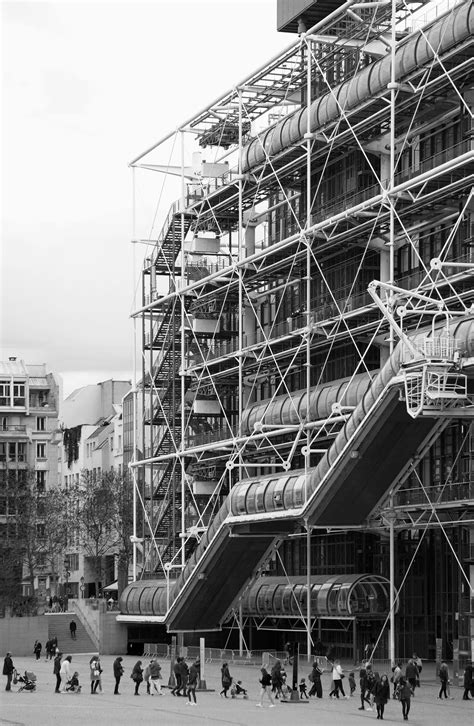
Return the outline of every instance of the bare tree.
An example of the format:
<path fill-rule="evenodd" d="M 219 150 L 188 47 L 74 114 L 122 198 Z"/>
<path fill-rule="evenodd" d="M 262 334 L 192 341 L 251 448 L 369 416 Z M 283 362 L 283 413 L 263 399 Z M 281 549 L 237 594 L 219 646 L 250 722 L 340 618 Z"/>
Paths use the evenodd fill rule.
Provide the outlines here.
<path fill-rule="evenodd" d="M 109 554 L 115 554 L 117 543 L 117 537 L 114 526 L 114 517 L 116 506 L 114 500 L 114 490 L 108 475 L 102 475 L 95 479 L 89 471 L 83 471 L 81 479 L 81 484 L 77 491 L 78 500 L 77 515 L 77 522 L 79 526 L 81 544 L 85 555 L 89 558 L 93 568 L 96 593 L 98 593 L 104 580 L 104 557 Z"/>
<path fill-rule="evenodd" d="M 132 544 L 130 538 L 133 532 L 133 494 L 132 483 L 127 475 L 112 474 L 111 485 L 113 490 L 115 506 L 114 511 L 114 528 L 116 533 L 117 543 L 117 551 L 118 565 L 117 569 L 118 579 L 118 594 L 119 596 L 128 584 L 128 576 L 132 553 Z"/>

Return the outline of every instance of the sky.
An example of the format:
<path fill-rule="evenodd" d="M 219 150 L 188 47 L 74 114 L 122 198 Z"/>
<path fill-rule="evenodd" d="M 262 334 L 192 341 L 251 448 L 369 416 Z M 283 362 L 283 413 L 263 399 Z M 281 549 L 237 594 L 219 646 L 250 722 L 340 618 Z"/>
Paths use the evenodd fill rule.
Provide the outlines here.
<path fill-rule="evenodd" d="M 293 41 L 296 37 L 276 32 L 276 0 L 151 0 L 147 2 L 86 1 L 28 2 L 13 0 L 0 2 L 1 16 L 2 233 L 1 237 L 0 360 L 13 354 L 29 363 L 45 363 L 63 376 L 65 396 L 77 387 L 109 378 L 131 378 L 134 370 L 134 333 L 130 314 L 137 306 L 134 297 L 145 248 L 130 243 L 134 237 L 148 238 L 158 231 L 172 201 L 179 196 L 179 189 L 169 177 L 151 172 L 136 172 L 133 184 L 129 162 Z"/>

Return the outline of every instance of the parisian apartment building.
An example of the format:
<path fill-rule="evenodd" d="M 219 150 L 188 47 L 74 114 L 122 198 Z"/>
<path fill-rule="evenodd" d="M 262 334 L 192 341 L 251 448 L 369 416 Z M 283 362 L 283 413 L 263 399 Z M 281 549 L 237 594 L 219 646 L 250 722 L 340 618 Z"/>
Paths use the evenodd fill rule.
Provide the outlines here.
<path fill-rule="evenodd" d="M 84 386 L 75 390 L 63 401 L 60 420 L 61 438 L 59 446 L 58 477 L 61 487 L 66 491 L 84 485 L 85 478 L 91 482 L 98 482 L 103 474 L 114 472 L 121 477 L 124 471 L 123 458 L 124 454 L 122 400 L 130 390 L 131 385 L 130 381 L 109 379 L 98 383 Z M 64 559 L 64 590 L 71 597 L 91 597 L 99 595 L 90 556 L 81 544 L 78 528 L 70 527 Z M 113 550 L 104 555 L 103 570 L 105 581 L 100 583 L 102 588 L 116 581 L 116 564 Z"/>
<path fill-rule="evenodd" d="M 41 543 L 44 532 L 44 519 L 41 512 L 41 501 L 47 491 L 57 484 L 59 430 L 58 415 L 61 393 L 61 382 L 59 377 L 47 364 L 26 363 L 21 359 L 13 356 L 0 362 L 0 548 L 3 555 L 8 548 L 11 531 L 10 527 L 16 493 L 24 485 L 29 487 L 30 496 L 38 498 L 37 521 L 31 523 L 36 529 L 37 542 Z M 47 592 L 54 592 L 57 583 L 51 579 L 51 570 L 45 553 L 38 552 L 35 557 L 35 573 L 34 582 L 24 577 L 25 571 L 17 572 L 15 578 L 15 594 L 32 595 L 34 591 L 45 596 Z M 7 568 L 7 563 L 4 559 L 4 572 Z"/>

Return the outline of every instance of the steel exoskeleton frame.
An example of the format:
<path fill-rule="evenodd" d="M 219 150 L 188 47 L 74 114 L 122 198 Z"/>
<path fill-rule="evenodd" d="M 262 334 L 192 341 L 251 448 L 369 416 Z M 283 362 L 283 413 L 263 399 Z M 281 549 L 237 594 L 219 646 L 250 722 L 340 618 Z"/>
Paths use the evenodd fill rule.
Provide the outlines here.
<path fill-rule="evenodd" d="M 307 472 L 345 416 L 334 415 L 316 424 L 300 418 L 291 426 L 241 431 L 244 407 L 259 395 L 256 383 L 272 375 L 280 379 L 267 385 L 271 397 L 292 393 L 291 372 L 295 367 L 304 368 L 307 399 L 315 383 L 311 376 L 316 349 L 326 350 L 326 360 L 339 339 L 351 342 L 357 352 L 356 336 L 365 334 L 372 343 L 385 334 L 392 348 L 396 329 L 378 316 L 375 304 L 368 300 L 355 314 L 337 302 L 322 269 L 320 257 L 358 233 L 363 250 L 379 249 L 381 282 L 387 284 L 386 310 L 394 309 L 395 256 L 397 244 L 405 243 L 424 268 L 410 226 L 418 213 L 430 225 L 428 207 L 444 196 L 465 194 L 471 179 L 472 153 L 469 149 L 402 180 L 396 168 L 414 125 L 423 94 L 429 96 L 431 84 L 451 89 L 456 100 L 464 100 L 452 79 L 462 77 L 462 62 L 448 70 L 438 58 L 437 74 L 431 79 L 431 66 L 422 74 L 417 86 L 402 86 L 395 78 L 395 55 L 399 42 L 396 25 L 411 11 L 403 2 L 349 3 L 303 35 L 296 44 L 181 126 L 181 203 L 170 224 L 179 226 L 179 245 L 175 233 L 171 258 L 164 253 L 167 231 L 144 271 L 151 279 L 158 269 L 175 282 L 157 297 L 151 284 L 149 297 L 135 313 L 149 329 L 150 348 L 149 361 L 142 366 L 143 411 L 150 410 L 149 449 L 131 469 L 173 468 L 172 483 L 157 501 L 167 504 L 155 512 L 155 484 L 151 478 L 140 497 L 151 531 L 142 531 L 169 579 L 174 568 L 183 568 L 187 556 L 186 545 L 198 536 L 220 495 L 249 472 L 288 469 L 304 441 L 303 463 Z M 316 133 L 311 130 L 310 112 L 315 86 L 325 85 L 333 95 L 334 82 L 328 81 L 327 70 L 338 63 L 331 31 L 336 29 L 337 46 L 345 50 L 350 68 L 353 49 L 374 38 L 387 45 L 386 32 L 390 30 L 391 76 L 387 96 L 363 120 L 340 109 L 339 121 Z M 296 150 L 274 159 L 265 151 L 264 162 L 251 173 L 243 172 L 244 130 L 272 105 L 291 104 L 296 92 L 307 111 L 306 130 Z M 323 169 L 348 139 L 368 164 L 377 182 L 378 191 L 342 210 L 314 221 L 314 208 L 321 189 L 312 169 Z M 237 126 L 237 170 L 209 191 L 193 202 L 186 193 L 185 133 L 194 132 L 202 139 L 210 134 L 217 117 L 222 134 L 226 123 Z M 206 276 L 193 280 L 186 250 L 188 230 L 211 230 L 224 240 L 226 212 L 230 220 L 225 254 L 216 254 L 216 270 L 205 261 Z M 457 288 L 442 271 L 442 263 L 435 273 L 425 268 L 424 289 L 450 313 L 468 308 L 472 294 L 463 284 L 472 268 L 458 268 Z M 286 205 L 297 232 L 256 250 L 252 221 Z M 155 386 L 156 360 L 153 356 L 155 325 L 162 327 L 168 319 L 169 378 L 174 384 L 171 404 Z M 220 323 L 229 321 L 228 304 L 237 306 L 236 345 L 213 334 L 205 339 L 193 330 L 192 310 Z M 224 427 L 211 426 L 215 438 L 199 444 L 197 415 L 190 413 L 196 399 L 206 389 L 204 400 L 217 401 Z M 280 333 L 270 317 L 279 318 L 282 301 L 297 279 L 305 282 L 304 304 L 299 327 L 288 320 Z M 217 465 L 219 474 L 204 500 L 197 500 L 188 471 L 190 459 L 197 470 Z M 315 322 L 312 282 L 316 272 L 326 285 L 333 313 Z M 154 408 L 161 410 L 160 426 L 171 435 L 172 445 L 168 451 L 154 445 Z M 168 542 L 157 543 L 165 512 L 180 512 L 180 532 L 168 530 Z M 303 206 L 296 214 L 294 197 L 286 187 L 290 174 L 297 175 Z M 449 225 L 463 215 L 448 204 L 436 222 Z M 416 306 L 408 312 L 411 326 L 425 323 L 427 310 Z M 133 167 L 162 170 L 154 164 L 140 164 L 144 156 L 158 148 L 167 137 L 132 162 Z M 236 413 L 226 416 L 230 386 L 237 389 Z M 413 116 L 404 120 L 397 135 L 397 103 Z M 197 524 L 189 527 L 185 515 L 191 504 L 197 511 Z M 380 171 L 376 171 L 367 148 L 376 148 L 380 156 Z M 310 604 L 306 616 L 309 653 L 311 640 Z M 355 372 L 368 367 L 361 353 Z M 189 353 L 195 348 L 200 359 L 193 363 Z M 157 569 L 148 549 L 150 573 Z M 214 301 L 217 317 L 211 318 L 210 303 Z M 266 311 L 259 301 L 270 300 Z M 359 128 L 370 131 L 358 137 Z M 173 544 L 167 560 L 171 534 Z M 149 380 L 149 396 L 144 392 Z"/>

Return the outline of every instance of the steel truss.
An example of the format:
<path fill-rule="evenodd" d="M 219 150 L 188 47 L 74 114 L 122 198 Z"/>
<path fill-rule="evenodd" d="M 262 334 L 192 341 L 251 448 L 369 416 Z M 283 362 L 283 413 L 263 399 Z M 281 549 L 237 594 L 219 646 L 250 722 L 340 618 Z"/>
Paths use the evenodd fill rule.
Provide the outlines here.
<path fill-rule="evenodd" d="M 442 37 L 428 62 L 398 80 L 395 59 L 406 38 L 413 15 L 424 2 L 347 2 L 268 63 L 173 132 L 181 139 L 181 163 L 174 168 L 155 159 L 172 133 L 130 163 L 135 168 L 178 175 L 182 198 L 172 206 L 142 272 L 142 303 L 133 313 L 142 331 L 141 397 L 143 453 L 133 464 L 138 507 L 136 539 L 143 539 L 139 577 L 177 576 L 226 495 L 243 478 L 304 467 L 306 474 L 320 459 L 347 418 L 348 410 L 336 399 L 330 414 L 314 422 L 292 401 L 297 391 L 309 397 L 317 385 L 344 377 L 346 391 L 360 372 L 372 377 L 400 339 L 407 340 L 432 326 L 441 312 L 447 331 L 451 321 L 472 310 L 473 238 L 473 96 L 465 90 L 472 81 L 472 37 L 441 53 Z M 472 406 L 464 373 L 452 375 L 455 349 L 428 359 L 406 370 L 405 396 L 411 416 L 426 415 L 430 406 L 440 422 L 435 435 L 439 436 L 460 409 Z M 391 77 L 384 90 L 347 109 L 337 91 L 344 83 L 355 83 L 361 72 L 386 54 L 391 55 Z M 246 410 L 264 400 L 269 407 L 285 397 L 289 424 L 256 422 L 246 429 Z M 273 154 L 274 135 L 284 135 L 283 121 L 306 109 L 305 123 L 297 138 Z M 393 483 L 390 506 L 381 501 L 367 527 L 388 527 L 384 512 L 393 510 L 393 497 L 414 471 L 415 461 Z M 397 526 L 433 526 L 433 502 L 428 498 L 423 518 L 395 507 Z M 312 103 L 326 93 L 335 109 L 333 117 L 315 131 L 311 119 Z M 218 150 L 212 164 L 190 154 L 199 147 Z M 472 520 L 472 498 L 468 518 L 458 517 L 459 506 L 445 501 L 441 507 L 465 522 Z M 248 151 L 252 142 L 260 158 L 250 167 Z M 446 129 L 444 143 L 435 136 L 442 116 Z M 302 615 L 310 641 L 312 621 L 310 612 Z M 419 461 L 432 446 L 433 436 L 420 450 Z M 425 25 L 420 37 L 428 43 Z"/>

